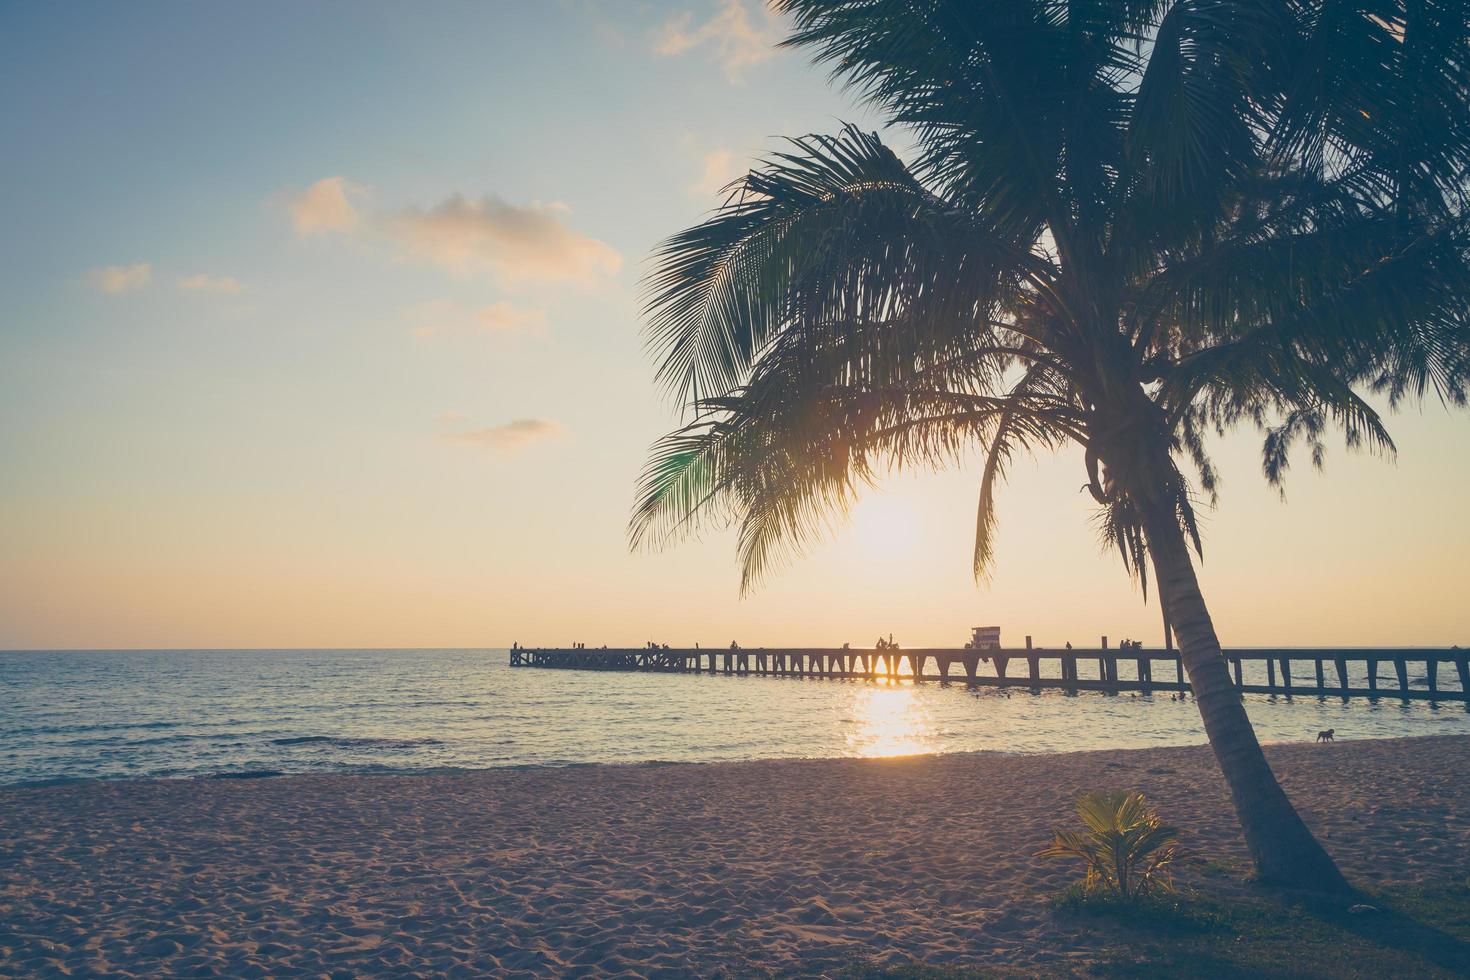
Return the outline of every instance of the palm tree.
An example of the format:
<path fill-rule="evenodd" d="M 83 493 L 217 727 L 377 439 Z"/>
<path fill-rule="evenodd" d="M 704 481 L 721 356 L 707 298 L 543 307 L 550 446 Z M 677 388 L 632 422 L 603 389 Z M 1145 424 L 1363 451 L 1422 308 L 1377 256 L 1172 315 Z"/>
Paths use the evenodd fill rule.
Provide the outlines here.
<path fill-rule="evenodd" d="M 897 464 L 944 466 L 978 450 L 984 457 L 973 557 L 977 579 L 991 563 L 995 488 L 1017 452 L 1078 444 L 1104 533 L 1147 593 L 1149 568 L 1261 878 L 1301 888 L 1342 889 L 1346 883 L 1276 783 L 1229 676 L 1192 562 L 1201 552 L 1195 505 L 1216 495 L 1205 438 L 1246 422 L 1264 433 L 1264 476 L 1278 483 L 1296 447 L 1320 462 L 1324 432 L 1335 424 L 1351 444 L 1391 454 L 1394 446 L 1366 392 L 1393 404 L 1430 395 L 1463 407 L 1470 378 L 1470 267 L 1466 211 L 1470 165 L 1470 6 L 1448 0 L 774 0 L 796 23 L 787 45 L 809 47 L 912 142 L 907 162 L 870 132 L 800 137 L 732 186 L 715 214 L 660 245 L 648 283 L 649 344 L 660 360 L 658 374 L 694 419 L 654 445 L 629 529 L 633 545 L 672 541 L 713 521 L 738 524 L 743 591 L 841 515 L 859 489 Z"/>

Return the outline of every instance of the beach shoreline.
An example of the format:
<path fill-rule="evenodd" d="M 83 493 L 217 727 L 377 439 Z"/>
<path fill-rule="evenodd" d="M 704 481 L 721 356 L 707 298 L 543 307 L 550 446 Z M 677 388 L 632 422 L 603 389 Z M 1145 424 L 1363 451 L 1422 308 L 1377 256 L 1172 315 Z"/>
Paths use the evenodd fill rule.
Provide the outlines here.
<path fill-rule="evenodd" d="M 482 766 L 394 767 L 368 764 L 360 768 L 312 770 L 250 769 L 163 775 L 112 776 L 60 776 L 13 782 L 0 782 L 0 796 L 9 791 L 38 790 L 91 785 L 96 783 L 129 785 L 155 783 L 236 782 L 330 778 L 402 778 L 466 776 L 511 772 L 559 772 L 586 769 L 633 769 L 683 766 L 710 767 L 770 763 L 846 762 L 878 762 L 933 758 L 1028 758 L 1084 755 L 1102 752 L 1148 752 L 1157 749 L 1185 749 L 1208 748 L 1207 741 L 1192 743 L 1111 749 L 1093 748 L 1062 751 L 1032 748 L 1010 749 L 963 749 L 884 755 L 861 755 L 718 759 L 647 758 L 622 761 L 581 761 L 508 763 Z M 1370 737 L 1342 742 L 1397 742 L 1419 739 L 1470 738 L 1459 733 L 1442 735 L 1410 735 L 1387 737 Z M 1300 745 L 1301 741 L 1260 741 L 1265 750 L 1280 745 Z"/>
<path fill-rule="evenodd" d="M 209 780 L 96 780 L 0 790 L 0 976 L 70 971 L 119 975 L 664 975 L 829 971 L 856 960 L 1045 968 L 1089 961 L 1108 938 L 1054 913 L 1045 900 L 1078 876 L 1074 866 L 1033 856 L 1084 790 L 1122 788 L 1145 791 L 1198 859 L 1241 871 L 1212 889 L 1241 888 L 1248 861 L 1226 790 L 1207 745 L 1047 754 L 982 752 L 893 758 L 605 765 Z M 1358 886 L 1423 885 L 1465 876 L 1470 859 L 1470 736 L 1443 736 L 1267 746 L 1267 755 L 1307 822 Z"/>

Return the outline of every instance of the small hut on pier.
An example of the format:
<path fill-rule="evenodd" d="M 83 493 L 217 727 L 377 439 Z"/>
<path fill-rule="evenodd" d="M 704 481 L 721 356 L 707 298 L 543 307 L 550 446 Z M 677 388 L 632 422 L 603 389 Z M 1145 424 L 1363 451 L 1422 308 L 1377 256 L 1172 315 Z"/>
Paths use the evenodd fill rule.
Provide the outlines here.
<path fill-rule="evenodd" d="M 1000 626 L 977 626 L 972 628 L 972 638 L 969 648 L 979 650 L 997 650 L 1001 648 Z"/>

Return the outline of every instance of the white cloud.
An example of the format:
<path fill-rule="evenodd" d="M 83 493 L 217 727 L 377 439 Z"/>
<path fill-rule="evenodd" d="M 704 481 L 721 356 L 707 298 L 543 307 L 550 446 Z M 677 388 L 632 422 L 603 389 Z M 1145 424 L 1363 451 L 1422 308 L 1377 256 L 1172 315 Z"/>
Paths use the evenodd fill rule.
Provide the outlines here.
<path fill-rule="evenodd" d="M 700 162 L 701 171 L 699 177 L 686 188 L 690 194 L 702 198 L 708 198 L 719 194 L 724 187 L 741 175 L 743 168 L 737 164 L 733 153 L 729 149 L 717 148 L 702 154 Z"/>
<path fill-rule="evenodd" d="M 462 273 L 488 269 L 503 285 L 514 286 L 530 282 L 593 285 L 618 272 L 622 257 L 607 244 L 574 231 L 563 222 L 570 209 L 560 202 L 519 207 L 490 195 L 474 201 L 456 193 L 432 209 L 408 208 L 385 217 L 383 224 L 386 233 L 406 249 L 408 255 Z"/>
<path fill-rule="evenodd" d="M 318 181 L 292 198 L 289 203 L 289 208 L 297 234 L 304 237 L 334 231 L 344 232 L 353 230 L 359 223 L 359 215 L 350 198 L 363 194 L 364 189 L 341 176 L 332 176 Z"/>
<path fill-rule="evenodd" d="M 90 270 L 87 276 L 88 283 L 94 288 L 104 293 L 117 294 L 144 288 L 152 282 L 152 268 L 150 263 L 144 262 L 126 266 L 109 266 Z"/>
<path fill-rule="evenodd" d="M 244 288 L 240 282 L 232 277 L 226 276 L 214 276 L 202 273 L 180 278 L 177 281 L 177 286 L 180 290 L 232 294 L 241 292 Z"/>
<path fill-rule="evenodd" d="M 489 194 L 476 200 L 457 193 L 431 208 L 409 207 L 394 211 L 363 215 L 352 201 L 366 190 L 339 175 L 322 179 L 287 201 L 299 237 L 332 232 L 352 233 L 371 230 L 398 244 L 405 257 L 439 265 L 461 274 L 489 272 L 504 286 L 515 287 L 531 283 L 594 286 L 617 274 L 623 262 L 619 253 L 606 243 L 571 229 L 566 220 L 572 209 L 562 202 L 515 205 Z M 504 314 L 490 313 L 490 326 L 504 321 Z"/>
<path fill-rule="evenodd" d="M 718 0 L 717 9 L 707 20 L 697 25 L 693 14 L 687 12 L 666 22 L 655 39 L 654 52 L 666 56 L 680 55 L 697 48 L 711 49 L 731 82 L 741 82 L 745 68 L 765 62 L 774 56 L 783 32 L 777 15 L 757 0 L 753 4 L 743 0 Z M 759 12 L 753 17 L 750 6 L 758 6 Z"/>
<path fill-rule="evenodd" d="M 409 331 L 412 336 L 425 340 L 448 336 L 463 335 L 475 332 L 502 335 L 543 332 L 548 324 L 548 315 L 545 309 L 534 307 L 521 307 L 503 300 L 478 309 L 473 309 L 451 300 L 430 300 L 405 310 L 405 317 L 410 323 Z"/>
<path fill-rule="evenodd" d="M 514 451 L 534 443 L 562 437 L 566 430 L 556 421 L 534 418 L 517 420 L 498 426 L 474 429 L 445 434 L 441 437 L 447 441 L 475 446 L 501 452 Z"/>
<path fill-rule="evenodd" d="M 545 329 L 547 322 L 547 311 L 539 308 L 523 308 L 504 301 L 499 301 L 477 311 L 476 320 L 482 331 L 494 333 L 537 331 Z"/>

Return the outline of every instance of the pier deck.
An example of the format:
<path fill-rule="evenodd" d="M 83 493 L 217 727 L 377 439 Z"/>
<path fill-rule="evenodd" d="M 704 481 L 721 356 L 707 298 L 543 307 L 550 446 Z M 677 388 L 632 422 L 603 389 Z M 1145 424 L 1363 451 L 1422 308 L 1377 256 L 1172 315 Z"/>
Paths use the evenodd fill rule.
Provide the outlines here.
<path fill-rule="evenodd" d="M 1025 648 L 986 650 L 954 649 L 665 649 L 661 648 L 599 649 L 511 649 L 509 666 L 561 669 L 724 674 L 728 675 L 874 680 L 895 678 L 983 687 L 1047 688 L 1076 691 L 1188 693 L 1189 688 L 1179 656 L 1173 651 L 1107 648 L 1058 650 Z M 1290 649 L 1236 649 L 1223 651 L 1236 687 L 1244 693 L 1352 698 L 1385 698 L 1470 703 L 1470 651 L 1456 648 Z"/>

